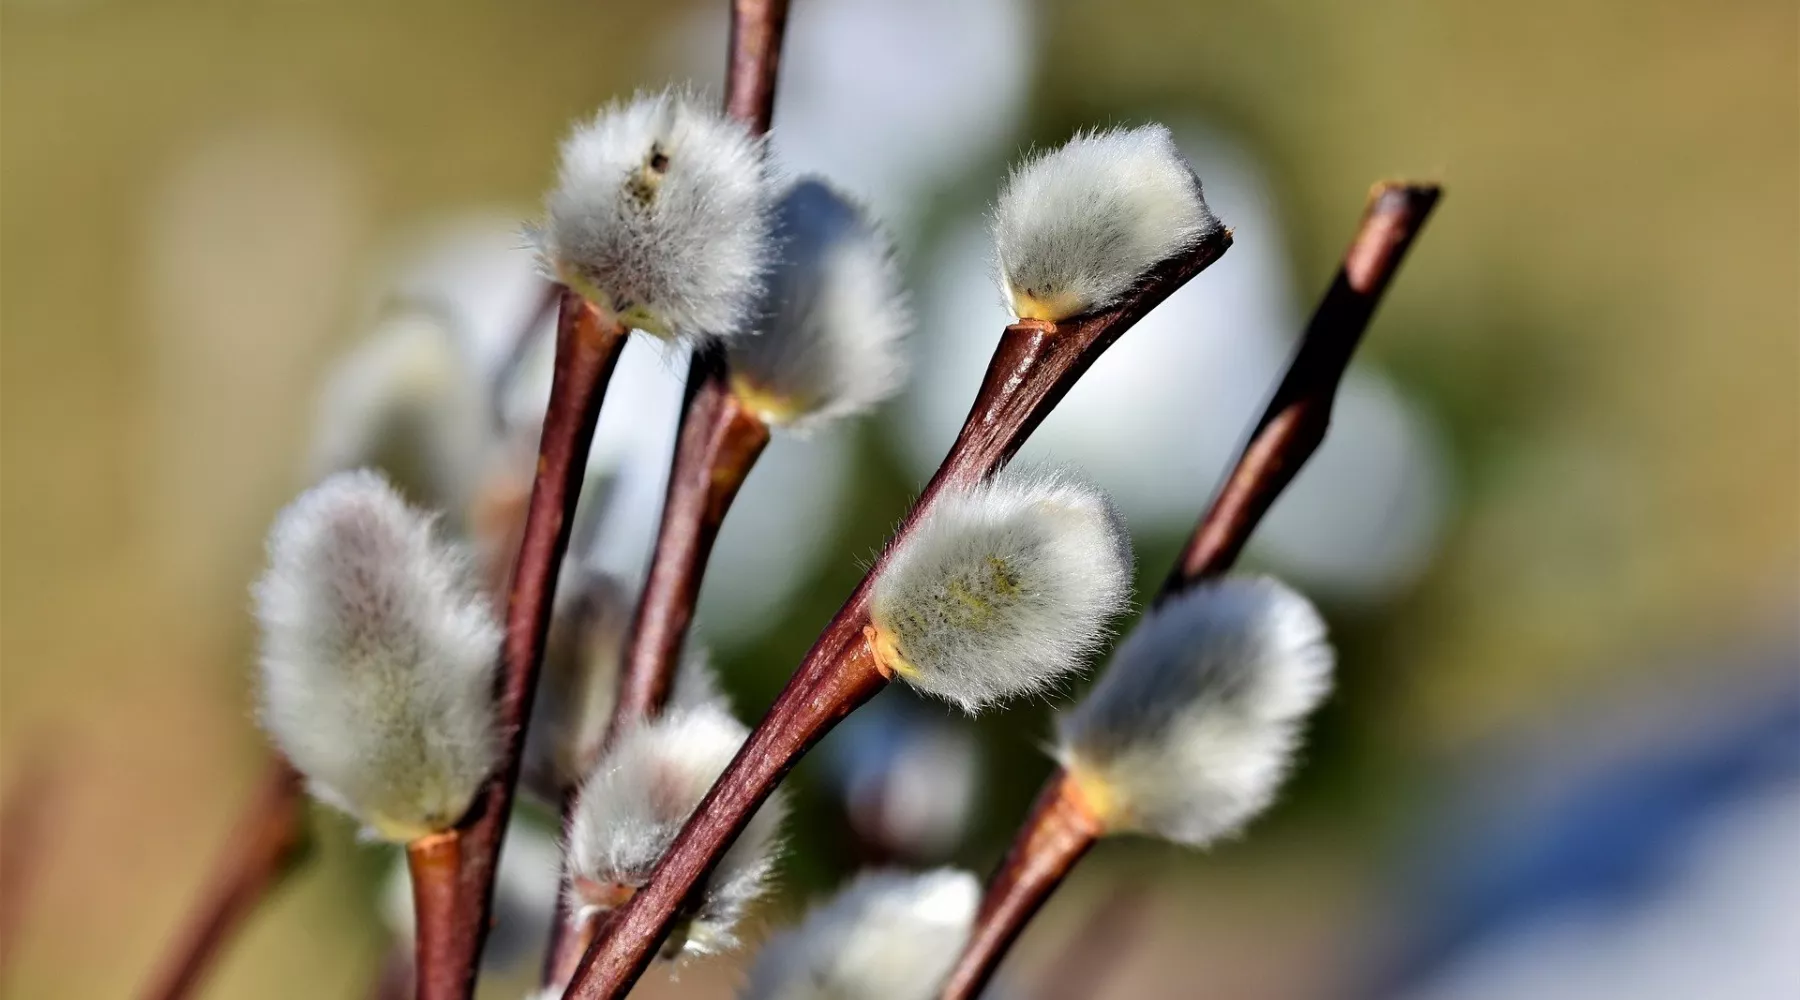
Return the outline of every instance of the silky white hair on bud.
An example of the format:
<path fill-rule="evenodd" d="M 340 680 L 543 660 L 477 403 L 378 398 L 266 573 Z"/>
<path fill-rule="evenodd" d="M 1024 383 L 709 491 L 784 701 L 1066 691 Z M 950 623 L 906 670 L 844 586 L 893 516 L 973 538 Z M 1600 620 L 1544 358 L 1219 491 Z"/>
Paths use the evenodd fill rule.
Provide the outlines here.
<path fill-rule="evenodd" d="M 629 727 L 606 752 L 578 794 L 566 853 L 572 878 L 570 905 L 578 913 L 593 913 L 620 905 L 645 881 L 699 803 L 748 737 L 748 730 L 718 702 L 671 707 L 654 719 Z M 719 862 L 702 891 L 702 900 L 687 926 L 672 936 L 664 954 L 720 952 L 736 946 L 734 927 L 752 902 L 768 887 L 781 848 L 780 827 L 787 808 L 779 791 L 760 808 L 744 831 Z"/>
<path fill-rule="evenodd" d="M 775 234 L 779 256 L 765 292 L 756 336 L 734 339 L 729 346 L 733 380 L 738 393 L 769 424 L 805 431 L 831 420 L 870 410 L 896 392 L 906 377 L 907 359 L 900 348 L 913 323 L 891 241 L 865 210 L 821 180 L 804 179 L 789 188 L 778 206 Z"/>
<path fill-rule="evenodd" d="M 662 336 L 687 339 L 738 334 L 753 316 L 770 254 L 770 219 L 773 197 L 761 139 L 693 94 L 666 90 L 606 106 L 591 122 L 578 126 L 563 143 L 556 184 L 546 198 L 546 219 L 533 235 L 552 274 L 634 327 Z"/>
<path fill-rule="evenodd" d="M 988 704 L 1040 690 L 1083 664 L 1106 638 L 1108 621 L 1128 606 L 1133 562 L 1129 536 L 1117 511 L 1100 489 L 1061 472 L 1007 470 L 972 488 L 945 493 L 894 552 L 874 584 L 870 605 L 871 635 L 880 664 L 916 688 L 956 704 L 972 714 Z"/>
<path fill-rule="evenodd" d="M 1301 721 L 1329 693 L 1334 657 L 1322 618 L 1306 598 L 1271 579 L 1245 577 L 1206 583 L 1152 611 L 1120 646 L 1086 698 L 1058 721 L 1060 760 L 1110 832 L 1137 832 L 1200 847 L 1237 831 L 1272 801 L 1298 744 Z"/>
<path fill-rule="evenodd" d="M 1204 202 L 1201 184 L 1162 124 L 1079 133 L 1062 146 L 1015 167 L 999 197 L 993 215 L 993 233 L 1002 292 L 1019 318 L 1057 321 L 1113 305 L 1158 264 L 1191 249 L 1223 227 Z"/>
<path fill-rule="evenodd" d="M 425 309 L 412 309 L 385 318 L 333 368 L 319 397 L 309 466 L 314 478 L 361 467 L 379 467 L 420 503 L 460 515 L 473 499 L 492 436 L 484 381 L 442 318 Z"/>
<path fill-rule="evenodd" d="M 261 631 L 261 721 L 279 749 L 307 779 L 316 795 L 360 820 L 372 834 L 399 843 L 448 828 L 461 818 L 497 759 L 492 680 L 502 631 L 462 552 L 435 536 L 433 518 L 409 506 L 380 474 L 360 471 L 335 474 L 303 494 L 277 517 L 268 541 L 269 567 L 253 591 Z"/>
<path fill-rule="evenodd" d="M 951 868 L 918 874 L 882 871 L 862 873 L 828 902 L 811 910 L 800 925 L 773 938 L 759 953 L 739 1000 L 927 1000 L 936 996 L 967 941 L 980 899 L 980 885 L 972 874 Z"/>

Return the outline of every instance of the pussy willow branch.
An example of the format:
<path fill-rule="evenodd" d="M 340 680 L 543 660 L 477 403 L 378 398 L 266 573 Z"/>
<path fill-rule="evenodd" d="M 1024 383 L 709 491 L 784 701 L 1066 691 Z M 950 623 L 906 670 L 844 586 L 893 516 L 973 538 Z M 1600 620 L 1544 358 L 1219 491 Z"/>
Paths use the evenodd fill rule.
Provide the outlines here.
<path fill-rule="evenodd" d="M 504 743 L 499 765 L 458 828 L 461 840 L 452 926 L 448 927 L 441 960 L 415 970 L 421 996 L 472 998 L 482 946 L 489 928 L 499 856 L 519 776 L 526 729 L 541 664 L 557 578 L 567 547 L 592 439 L 607 385 L 626 339 L 628 329 L 575 293 L 564 289 L 560 301 L 551 392 L 543 424 L 535 476 L 520 553 L 514 567 L 497 680 L 497 716 Z"/>
<path fill-rule="evenodd" d="M 1339 382 L 1380 298 L 1440 194 L 1436 185 L 1385 183 L 1373 188 L 1363 217 L 1335 279 L 1312 316 L 1288 370 L 1154 603 L 1158 603 L 1230 568 L 1263 515 L 1323 439 Z M 970 940 L 941 993 L 944 1000 L 967 1000 L 980 994 L 1012 943 L 1100 833 L 1098 824 L 1080 819 L 1086 807 L 1066 772 L 1058 767 L 992 879 L 982 901 Z"/>
<path fill-rule="evenodd" d="M 284 759 L 272 758 L 257 795 L 232 832 L 227 849 L 199 903 L 186 920 L 152 980 L 140 996 L 145 1000 L 177 1000 L 192 995 L 210 964 L 230 936 L 303 855 L 306 845 L 304 780 Z"/>
<path fill-rule="evenodd" d="M 717 342 L 703 345 L 692 352 L 680 426 L 657 537 L 646 582 L 635 611 L 621 667 L 618 696 L 605 739 L 610 743 L 624 726 L 659 713 L 669 696 L 714 540 L 735 497 L 769 439 L 769 427 L 746 408 L 732 391 L 724 348 Z M 772 121 L 777 76 L 789 5 L 788 0 L 732 0 L 725 111 L 759 135 L 766 134 Z M 597 933 L 596 918 L 579 919 L 569 913 L 567 872 L 556 905 L 543 970 L 544 986 L 565 984 Z M 572 790 L 563 797 L 562 826 L 566 838 L 571 828 Z"/>
<path fill-rule="evenodd" d="M 1408 250 L 1441 195 L 1437 185 L 1386 182 L 1373 187 L 1363 219 L 1334 279 L 1306 328 L 1290 366 L 1164 586 L 1159 601 L 1230 568 L 1259 521 L 1324 439 L 1338 387 L 1375 309 Z"/>
<path fill-rule="evenodd" d="M 790 0 L 732 0 L 725 111 L 728 115 L 744 122 L 758 134 L 767 133 L 771 124 L 778 71 Z"/>
<path fill-rule="evenodd" d="M 648 964 L 680 908 L 796 760 L 839 721 L 887 684 L 864 637 L 871 581 L 945 489 L 975 484 L 1003 466 L 1092 363 L 1122 334 L 1182 284 L 1219 258 L 1231 243 L 1228 232 L 1157 268 L 1123 301 L 1107 310 L 1057 323 L 1036 321 L 1017 323 L 1005 329 L 970 412 L 949 453 L 872 568 L 821 635 L 770 710 L 703 801 L 650 878 L 584 958 L 567 996 L 584 1000 L 622 997 Z"/>
<path fill-rule="evenodd" d="M 42 865 L 42 856 L 51 823 L 57 811 L 62 788 L 60 758 L 51 756 L 48 748 L 42 745 L 31 748 L 8 785 L 0 802 L 0 975 L 6 970 L 27 910 L 32 885 Z"/>
<path fill-rule="evenodd" d="M 453 830 L 424 836 L 407 844 L 406 853 L 415 916 L 413 969 L 433 970 L 451 965 L 451 950 L 456 934 L 458 876 L 461 865 L 461 834 Z M 423 975 L 416 979 L 416 1000 L 453 1000 L 455 984 L 441 976 Z"/>

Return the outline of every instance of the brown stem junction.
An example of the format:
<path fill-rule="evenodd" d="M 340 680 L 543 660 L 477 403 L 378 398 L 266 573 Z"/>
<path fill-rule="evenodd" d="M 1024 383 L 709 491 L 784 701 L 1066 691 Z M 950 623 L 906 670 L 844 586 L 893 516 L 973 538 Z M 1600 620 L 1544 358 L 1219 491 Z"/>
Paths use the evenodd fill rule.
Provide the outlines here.
<path fill-rule="evenodd" d="M 1224 232 L 1191 252 L 1157 267 L 1126 299 L 1106 310 L 1059 323 L 1023 322 L 1006 328 L 966 421 L 948 455 L 874 565 L 818 639 L 777 700 L 692 817 L 648 881 L 584 957 L 567 996 L 584 1000 L 622 997 L 651 961 L 681 907 L 785 774 L 809 747 L 886 683 L 863 634 L 871 584 L 898 542 L 910 533 L 946 488 L 974 485 L 1004 465 L 1074 383 L 1119 336 L 1186 281 L 1219 258 L 1231 243 Z"/>

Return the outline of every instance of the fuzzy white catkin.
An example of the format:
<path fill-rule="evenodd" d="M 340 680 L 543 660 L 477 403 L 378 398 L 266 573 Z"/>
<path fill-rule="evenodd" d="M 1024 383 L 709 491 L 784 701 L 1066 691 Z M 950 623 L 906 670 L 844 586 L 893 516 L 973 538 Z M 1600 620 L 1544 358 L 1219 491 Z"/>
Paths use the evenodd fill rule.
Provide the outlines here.
<path fill-rule="evenodd" d="M 607 106 L 590 122 L 577 127 L 563 143 L 556 185 L 546 197 L 546 218 L 533 237 L 553 274 L 632 326 L 660 335 L 686 339 L 739 334 L 753 315 L 769 261 L 773 188 L 768 176 L 763 141 L 695 95 L 666 90 Z"/>
<path fill-rule="evenodd" d="M 778 262 L 770 275 L 754 336 L 734 339 L 729 348 L 735 386 L 765 421 L 802 432 L 834 419 L 870 410 L 896 392 L 906 377 L 907 359 L 901 348 L 912 321 L 891 241 L 866 211 L 823 181 L 807 178 L 790 187 L 779 204 L 775 229 Z"/>
<path fill-rule="evenodd" d="M 443 318 L 426 309 L 410 309 L 387 317 L 337 363 L 327 380 L 317 404 L 309 469 L 314 479 L 336 472 L 365 467 L 381 468 L 407 495 L 424 505 L 449 512 L 455 520 L 470 506 L 492 436 L 483 380 Z"/>
<path fill-rule="evenodd" d="M 739 1000 L 927 1000 L 935 996 L 966 943 L 980 898 L 980 886 L 973 875 L 950 868 L 915 875 L 882 871 L 861 874 L 829 902 L 810 911 L 800 925 L 773 938 L 758 955 Z"/>
<path fill-rule="evenodd" d="M 501 629 L 462 552 L 435 536 L 433 518 L 408 506 L 378 473 L 358 471 L 335 474 L 302 495 L 279 515 L 268 538 L 269 567 L 253 591 L 261 631 L 260 714 L 263 726 L 319 797 L 352 815 L 383 839 L 402 842 L 451 826 L 461 817 L 497 758 L 492 687 Z"/>
<path fill-rule="evenodd" d="M 1198 587 L 1150 613 L 1120 646 L 1086 698 L 1059 720 L 1059 757 L 1112 832 L 1141 832 L 1196 847 L 1237 831 L 1273 800 L 1298 744 L 1300 723 L 1329 692 L 1334 659 L 1322 618 L 1306 598 L 1270 578 L 1228 578 Z"/>
<path fill-rule="evenodd" d="M 615 890 L 641 886 L 697 806 L 741 746 L 749 731 L 718 702 L 689 706 L 673 706 L 654 719 L 630 728 L 609 748 L 579 792 L 566 854 L 572 876 L 571 907 L 580 913 L 601 910 L 620 897 Z M 781 847 L 780 829 L 786 802 L 778 791 L 760 809 L 720 861 L 702 891 L 702 904 L 676 946 L 698 955 L 718 952 L 736 946 L 734 927 L 751 903 L 768 887 Z"/>
<path fill-rule="evenodd" d="M 1223 227 L 1204 202 L 1201 184 L 1176 147 L 1166 126 L 1152 124 L 1134 128 L 1079 133 L 1062 146 L 1015 167 L 993 210 L 993 232 L 1001 291 L 1021 319 L 1059 320 L 1113 305 L 1156 265 L 1190 249 Z"/>
<path fill-rule="evenodd" d="M 1009 469 L 970 489 L 946 493 L 898 547 L 874 584 L 870 608 L 879 658 L 911 686 L 954 703 L 971 713 L 1000 700 L 1036 692 L 1081 666 L 1105 639 L 1109 620 L 1124 610 L 1130 597 L 1132 559 L 1129 534 L 1113 506 L 1101 490 L 1060 471 Z"/>

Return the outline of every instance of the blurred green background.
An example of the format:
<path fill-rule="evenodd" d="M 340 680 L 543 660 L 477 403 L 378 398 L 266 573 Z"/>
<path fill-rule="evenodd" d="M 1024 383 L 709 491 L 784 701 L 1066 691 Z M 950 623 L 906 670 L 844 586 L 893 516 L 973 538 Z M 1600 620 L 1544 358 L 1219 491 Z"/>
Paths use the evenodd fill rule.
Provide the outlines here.
<path fill-rule="evenodd" d="M 1714 658 L 1672 654 L 1793 636 L 1800 563 L 1800 16 L 1791 0 L 1487 3 L 1107 0 L 1031 6 L 1033 59 L 1021 119 L 998 144 L 1006 157 L 1087 123 L 1174 112 L 1228 125 L 1264 164 L 1301 306 L 1325 285 L 1370 182 L 1391 175 L 1441 177 L 1449 194 L 1378 315 L 1365 350 L 1433 417 L 1447 444 L 1453 503 L 1423 575 L 1375 605 L 1326 606 L 1344 648 L 1343 677 L 1292 797 L 1248 840 L 1197 858 L 1145 844 L 1106 845 L 1026 939 L 1014 967 L 1027 982 L 1112 880 L 1156 876 L 1130 957 L 1105 994 L 1258 997 L 1323 996 L 1385 906 L 1380 860 L 1440 769 L 1499 738 L 1639 695 L 1719 684 Z M 531 215 L 565 126 L 609 97 L 671 76 L 668 39 L 704 5 L 572 2 L 31 2 L 0 4 L 0 749 L 7 778 L 47 760 L 56 776 L 1 990 L 16 998 L 128 996 L 198 888 L 258 770 L 247 687 L 252 641 L 245 588 L 259 566 L 261 531 L 298 483 L 320 373 L 357 332 L 370 269 L 408 227 L 470 205 Z M 322 854 L 250 927 L 207 986 L 213 997 L 359 997 L 386 947 L 370 903 L 382 865 L 321 812 Z M 761 635 L 720 656 L 743 712 L 758 715 L 920 482 L 871 429 L 858 437 L 852 505 L 825 568 Z M 985 872 L 1041 776 L 1045 707 L 1034 703 L 981 726 L 988 770 L 978 826 L 954 858 Z M 816 773 L 801 773 L 806 809 L 784 906 L 830 884 L 845 864 Z M 936 194 L 923 231 L 977 211 L 992 189 L 993 164 Z M 910 64 L 888 48 L 929 41 L 877 36 L 855 51 L 873 76 Z M 728 995 L 730 962 L 684 973 L 683 995 Z M 1139 538 L 1144 580 L 1161 577 L 1179 537 Z M 795 0 L 796 23 L 830 1 Z"/>

